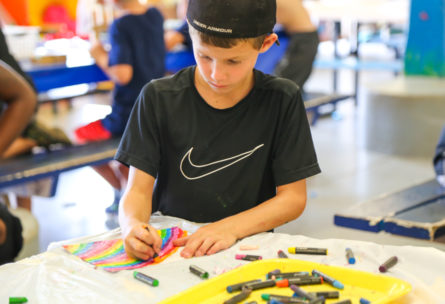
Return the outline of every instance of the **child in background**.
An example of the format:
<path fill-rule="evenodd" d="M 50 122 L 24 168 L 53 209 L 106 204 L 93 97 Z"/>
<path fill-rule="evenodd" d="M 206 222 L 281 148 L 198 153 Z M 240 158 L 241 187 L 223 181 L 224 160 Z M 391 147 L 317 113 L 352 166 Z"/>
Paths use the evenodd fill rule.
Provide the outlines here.
<path fill-rule="evenodd" d="M 232 246 L 236 241 L 252 234 L 270 230 L 300 216 L 306 206 L 306 178 L 320 172 L 300 91 L 293 81 L 268 75 L 254 69 L 259 53 L 266 52 L 277 40 L 277 34 L 272 33 L 276 18 L 276 0 L 189 0 L 187 15 L 194 54 L 197 65 L 183 69 L 173 76 L 154 81 L 144 87 L 132 112 L 115 158 L 130 167 L 128 185 L 120 203 L 119 218 L 126 252 L 131 256 L 146 260 L 160 251 L 161 240 L 154 228 L 146 229 L 152 212 L 159 211 L 164 214 L 206 224 L 190 236 L 176 241 L 175 246 L 185 246 L 180 255 L 186 257 L 209 255 Z"/>
<path fill-rule="evenodd" d="M 96 63 L 110 78 L 116 84 L 113 93 L 112 110 L 109 115 L 102 119 L 81 127 L 75 130 L 76 137 L 81 142 L 104 140 L 122 135 L 131 110 L 142 87 L 153 79 L 165 76 L 165 49 L 163 35 L 163 18 L 160 12 L 154 7 L 147 8 L 137 0 L 114 0 L 114 4 L 118 11 L 119 17 L 112 22 L 109 31 L 109 40 L 111 48 L 108 53 L 99 41 L 93 41 L 90 52 Z M 108 164 L 101 166 L 95 167 L 96 171 L 100 174 L 115 188 L 116 196 L 115 202 L 106 210 L 109 212 L 116 213 L 123 182 L 126 178 L 125 168 L 121 166 L 116 169 Z"/>
<path fill-rule="evenodd" d="M 36 96 L 31 87 L 24 79 L 9 66 L 0 60 L 0 108 L 4 102 L 7 106 L 3 112 L 0 112 L 0 159 L 10 147 L 25 128 L 33 116 L 37 103 Z M 23 243 L 22 234 L 22 227 L 19 219 L 12 215 L 4 204 L 0 202 L 0 265 L 4 263 L 13 262 L 14 258 L 18 255 Z"/>
<path fill-rule="evenodd" d="M 436 178 L 439 183 L 444 187 L 445 187 L 445 125 L 443 128 L 436 147 L 435 155 L 433 159 L 434 168 L 436 173 Z"/>
<path fill-rule="evenodd" d="M 51 149 L 52 145 L 61 145 L 68 146 L 72 144 L 63 130 L 56 128 L 50 128 L 38 122 L 34 119 L 30 119 L 26 127 L 22 132 L 5 150 L 0 153 L 0 158 L 10 158 L 19 155 L 31 152 L 37 146 Z M 10 193 L 15 194 L 17 201 L 17 205 L 31 211 L 31 195 L 49 196 L 51 192 L 52 179 L 48 178 L 16 186 L 1 189 L 0 194 L 4 196 Z M 0 29 L 0 60 L 4 62 L 10 68 L 20 75 L 23 80 L 27 82 L 34 94 L 36 94 L 34 84 L 32 80 L 21 68 L 18 62 L 10 52 L 3 32 Z M 7 106 L 5 101 L 0 100 L 0 116 Z M 34 105 L 33 110 L 35 112 L 36 107 Z"/>

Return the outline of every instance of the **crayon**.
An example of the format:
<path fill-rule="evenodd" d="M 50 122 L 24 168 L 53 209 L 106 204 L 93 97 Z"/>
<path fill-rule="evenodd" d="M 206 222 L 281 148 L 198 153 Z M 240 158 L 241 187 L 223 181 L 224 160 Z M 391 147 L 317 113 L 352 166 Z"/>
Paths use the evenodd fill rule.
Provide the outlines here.
<path fill-rule="evenodd" d="M 345 299 L 334 303 L 331 304 L 352 304 L 352 301 L 349 299 Z"/>
<path fill-rule="evenodd" d="M 290 247 L 289 249 L 288 247 L 288 252 L 294 254 L 302 254 L 321 255 L 327 255 L 328 253 L 327 249 L 325 248 L 316 248 L 298 247 Z"/>
<path fill-rule="evenodd" d="M 235 304 L 240 302 L 248 298 L 252 291 L 252 289 L 244 287 L 243 286 L 241 293 L 238 294 L 225 301 L 224 300 L 224 304 Z"/>
<path fill-rule="evenodd" d="M 372 303 L 368 300 L 364 298 L 360 298 L 360 304 L 369 304 Z"/>
<path fill-rule="evenodd" d="M 386 261 L 380 266 L 379 267 L 379 271 L 381 272 L 385 272 L 390 268 L 394 266 L 398 261 L 398 258 L 395 256 L 393 256 Z"/>
<path fill-rule="evenodd" d="M 254 250 L 259 249 L 259 246 L 257 245 L 240 245 L 239 250 Z"/>
<path fill-rule="evenodd" d="M 320 277 L 306 276 L 308 277 L 298 277 L 282 279 L 276 282 L 276 286 L 281 287 L 287 287 L 291 285 L 299 285 L 297 286 L 304 285 L 308 285 L 321 284 L 323 283 L 323 279 L 324 278 Z"/>
<path fill-rule="evenodd" d="M 250 289 L 255 290 L 265 288 L 272 287 L 276 285 L 276 281 L 274 280 L 266 280 L 264 281 L 249 283 L 245 285 L 248 288 L 252 288 Z"/>
<path fill-rule="evenodd" d="M 278 252 L 277 253 L 279 258 L 288 258 L 288 257 L 282 250 L 278 250 Z"/>
<path fill-rule="evenodd" d="M 281 271 L 280 269 L 276 269 L 274 270 L 273 270 L 267 273 L 266 275 L 266 279 L 268 279 L 275 278 L 279 273 L 280 275 Z"/>
<path fill-rule="evenodd" d="M 11 304 L 15 303 L 14 304 L 24 303 L 28 302 L 28 299 L 25 297 L 9 297 L 9 303 Z"/>
<path fill-rule="evenodd" d="M 355 264 L 356 261 L 353 253 L 351 249 L 350 248 L 346 248 L 346 258 L 349 264 Z"/>
<path fill-rule="evenodd" d="M 338 299 L 339 297 L 340 296 L 338 291 L 317 291 L 315 292 L 309 292 L 309 294 L 313 295 L 316 297 L 322 297 L 326 299 Z"/>
<path fill-rule="evenodd" d="M 274 274 L 275 279 L 280 278 L 290 278 L 301 277 L 305 277 L 309 276 L 309 273 L 307 272 L 291 272 L 283 273 L 279 272 L 281 273 Z"/>
<path fill-rule="evenodd" d="M 308 302 L 300 298 L 285 296 L 281 295 L 269 294 L 262 294 L 261 297 L 263 300 L 268 301 L 274 300 L 279 301 L 283 303 L 306 303 Z"/>
<path fill-rule="evenodd" d="M 289 286 L 291 287 L 290 288 L 299 296 L 307 299 L 311 302 L 317 299 L 318 298 L 308 293 L 298 286 L 293 284 Z"/>
<path fill-rule="evenodd" d="M 133 274 L 134 278 L 142 282 L 155 287 L 159 285 L 159 281 L 158 280 L 154 278 L 137 271 L 134 271 Z"/>
<path fill-rule="evenodd" d="M 323 278 L 323 282 L 324 281 L 336 288 L 340 289 L 344 289 L 344 285 L 342 283 L 335 279 L 317 270 L 313 270 L 312 273 L 312 275 L 317 276 L 319 276 Z"/>
<path fill-rule="evenodd" d="M 147 225 L 144 227 L 150 234 L 150 230 L 148 226 Z M 155 251 L 155 254 L 153 255 L 153 259 L 159 256 L 158 255 Z M 154 252 L 154 249 L 152 245 L 148 244 L 146 245 L 150 246 L 153 250 Z"/>
<path fill-rule="evenodd" d="M 240 254 L 236 254 L 235 258 L 239 260 L 254 261 L 263 259 L 261 258 L 263 257 L 256 255 L 250 255 Z"/>
<path fill-rule="evenodd" d="M 242 287 L 249 283 L 258 282 L 262 281 L 260 279 L 256 279 L 256 280 L 247 281 L 238 283 L 236 284 L 230 285 L 226 287 L 227 292 L 232 293 L 230 292 L 237 291 L 238 291 L 242 289 Z"/>
<path fill-rule="evenodd" d="M 209 277 L 209 273 L 199 267 L 195 265 L 190 265 L 189 268 L 190 271 L 194 274 L 198 276 L 203 279 L 207 279 Z"/>

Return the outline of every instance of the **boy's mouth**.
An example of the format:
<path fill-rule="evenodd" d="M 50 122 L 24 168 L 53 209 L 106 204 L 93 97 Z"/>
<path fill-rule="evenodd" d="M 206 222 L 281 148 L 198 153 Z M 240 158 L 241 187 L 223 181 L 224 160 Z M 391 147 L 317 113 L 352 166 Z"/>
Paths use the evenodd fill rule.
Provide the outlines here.
<path fill-rule="evenodd" d="M 226 85 L 216 84 L 212 82 L 209 82 L 210 85 L 217 88 L 223 88 L 228 86 Z"/>

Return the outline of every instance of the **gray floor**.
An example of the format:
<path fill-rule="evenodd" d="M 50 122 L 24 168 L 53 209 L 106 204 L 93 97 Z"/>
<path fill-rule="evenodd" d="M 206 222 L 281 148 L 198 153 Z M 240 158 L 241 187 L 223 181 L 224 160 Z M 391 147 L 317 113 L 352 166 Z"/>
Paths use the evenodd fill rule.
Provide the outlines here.
<path fill-rule="evenodd" d="M 304 214 L 298 219 L 278 228 L 277 231 L 292 234 L 301 234 L 316 238 L 340 238 L 372 241 L 383 244 L 433 246 L 445 250 L 445 244 L 420 240 L 383 233 L 372 233 L 334 226 L 333 215 L 337 212 L 363 201 L 374 198 L 386 193 L 394 192 L 427 180 L 434 176 L 430 157 L 403 157 L 378 152 L 368 149 L 364 143 L 365 126 L 363 119 L 365 106 L 369 99 L 369 93 L 364 85 L 368 81 L 385 81 L 395 78 L 390 72 L 368 72 L 363 74 L 360 90 L 359 106 L 355 107 L 352 99 L 339 104 L 334 114 L 322 118 L 311 128 L 319 160 L 323 173 L 309 179 L 308 184 L 308 203 Z M 40 248 L 43 252 L 51 242 L 103 232 L 113 226 L 113 220 L 106 216 L 104 209 L 113 199 L 113 192 L 110 186 L 90 168 L 83 168 L 64 174 L 60 177 L 57 195 L 53 198 L 35 198 L 33 202 L 33 212 L 38 219 L 40 226 Z M 329 91 L 331 86 L 331 73 L 327 71 L 314 71 L 306 89 Z M 341 75 L 341 90 L 347 92 L 352 90 L 352 72 L 344 71 Z M 83 98 L 72 102 L 75 109 L 87 104 L 104 102 L 102 98 Z M 87 120 L 93 116 L 108 111 L 104 106 L 93 107 L 95 115 L 86 110 L 81 118 Z M 40 110 L 39 117 L 46 120 L 51 116 L 54 121 L 62 119 L 53 116 L 48 105 Z M 69 108 L 61 104 L 62 113 L 69 113 Z"/>

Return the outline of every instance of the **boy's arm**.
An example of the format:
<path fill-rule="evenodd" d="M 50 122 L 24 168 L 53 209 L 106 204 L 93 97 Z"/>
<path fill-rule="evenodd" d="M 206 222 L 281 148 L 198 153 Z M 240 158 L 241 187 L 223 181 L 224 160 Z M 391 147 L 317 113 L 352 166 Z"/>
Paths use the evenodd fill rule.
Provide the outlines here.
<path fill-rule="evenodd" d="M 180 246 L 185 246 L 180 255 L 186 257 L 209 255 L 230 247 L 238 240 L 250 235 L 261 232 L 267 231 L 299 217 L 305 208 L 306 202 L 306 181 L 305 179 L 277 187 L 277 195 L 255 207 L 240 213 L 202 227 L 193 234 L 188 237 L 182 239 L 176 240 L 175 245 Z"/>
<path fill-rule="evenodd" d="M 90 54 L 94 59 L 96 63 L 107 75 L 112 81 L 120 85 L 124 85 L 128 84 L 131 80 L 133 76 L 133 67 L 129 64 L 120 64 L 114 65 L 110 67 L 108 63 L 109 63 L 109 58 L 108 53 L 105 49 L 102 44 L 98 42 L 94 42 L 90 50 Z"/>
<path fill-rule="evenodd" d="M 37 104 L 37 100 L 36 95 L 28 83 L 17 73 L 2 61 L 0 59 L 0 99 L 8 104 L 8 106 L 4 112 L 0 114 L 0 157 L 13 141 L 24 129 L 33 115 Z"/>
<path fill-rule="evenodd" d="M 154 228 L 147 229 L 152 209 L 152 195 L 155 179 L 150 175 L 134 167 L 130 166 L 128 183 L 124 194 L 119 205 L 119 221 L 122 231 L 125 249 L 128 255 L 141 259 L 146 260 L 154 256 L 155 253 L 159 254 L 161 249 L 162 241 Z"/>

